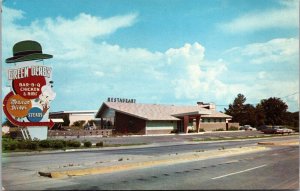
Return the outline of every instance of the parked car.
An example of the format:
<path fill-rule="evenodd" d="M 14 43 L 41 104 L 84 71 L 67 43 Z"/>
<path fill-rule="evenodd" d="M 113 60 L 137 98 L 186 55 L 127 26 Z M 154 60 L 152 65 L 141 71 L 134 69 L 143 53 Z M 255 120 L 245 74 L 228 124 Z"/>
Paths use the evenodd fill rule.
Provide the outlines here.
<path fill-rule="evenodd" d="M 283 126 L 274 126 L 271 128 L 267 128 L 260 130 L 266 134 L 282 134 L 286 133 L 288 134 L 293 133 L 293 130 L 286 128 L 281 127 Z"/>
<path fill-rule="evenodd" d="M 241 126 L 240 129 L 240 130 L 253 131 L 258 130 L 256 128 L 252 127 L 249 125 L 243 125 L 245 126 Z"/>

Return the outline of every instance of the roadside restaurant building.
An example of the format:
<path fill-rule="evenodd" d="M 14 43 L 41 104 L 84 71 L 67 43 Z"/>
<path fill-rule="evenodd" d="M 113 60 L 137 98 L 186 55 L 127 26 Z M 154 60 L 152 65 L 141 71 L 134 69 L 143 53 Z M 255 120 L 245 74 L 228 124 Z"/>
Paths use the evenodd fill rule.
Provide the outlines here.
<path fill-rule="evenodd" d="M 214 104 L 206 104 L 202 102 L 197 102 L 197 105 L 191 106 L 161 105 L 163 104 L 144 104 L 132 102 L 109 102 L 104 102 L 96 113 L 95 118 L 101 119 L 101 125 L 105 119 L 105 121 L 110 120 L 116 132 L 122 134 L 139 134 L 143 135 L 156 134 L 167 134 L 175 132 L 178 133 L 188 133 L 189 131 L 198 132 L 202 129 L 206 131 L 210 131 L 222 128 L 227 131 L 231 117 L 231 116 L 216 111 Z M 101 127 L 102 130 L 105 127 Z"/>

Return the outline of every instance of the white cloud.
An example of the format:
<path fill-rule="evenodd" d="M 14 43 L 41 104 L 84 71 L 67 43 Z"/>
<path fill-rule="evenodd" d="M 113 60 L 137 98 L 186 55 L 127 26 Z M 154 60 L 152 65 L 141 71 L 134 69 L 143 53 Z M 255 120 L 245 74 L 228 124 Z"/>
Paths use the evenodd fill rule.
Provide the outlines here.
<path fill-rule="evenodd" d="M 264 77 L 268 75 L 275 75 L 264 68 L 258 68 L 257 73 L 239 73 L 240 68 L 246 67 L 246 69 L 272 63 L 281 63 L 286 61 L 286 65 L 298 66 L 296 61 L 298 49 L 296 45 L 297 39 L 276 39 L 263 43 L 252 44 L 242 47 L 237 47 L 223 53 L 223 60 L 209 61 L 205 59 L 205 48 L 199 43 L 187 43 L 181 47 L 171 48 L 164 52 L 154 52 L 141 48 L 124 48 L 116 44 L 111 44 L 105 41 L 107 36 L 111 35 L 121 28 L 133 26 L 139 18 L 137 14 L 130 14 L 108 18 L 97 17 L 83 13 L 72 19 L 61 18 L 38 20 L 27 26 L 16 25 L 16 20 L 24 18 L 23 12 L 3 7 L 4 13 L 3 18 L 7 24 L 3 27 L 4 45 L 3 59 L 12 56 L 11 48 L 15 42 L 26 39 L 33 39 L 39 41 L 42 45 L 45 53 L 53 54 L 54 58 L 50 61 L 54 68 L 53 78 L 55 78 L 54 89 L 58 95 L 52 104 L 57 110 L 78 109 L 95 109 L 108 97 L 113 96 L 135 98 L 142 102 L 155 102 L 168 99 L 173 103 L 190 100 L 194 103 L 199 100 L 221 102 L 222 104 L 231 102 L 238 93 L 242 93 L 251 100 L 259 101 L 260 99 L 279 94 L 284 85 L 287 91 L 297 89 L 296 82 L 292 86 L 288 80 L 277 79 L 273 77 Z M 259 84 L 254 82 L 255 78 L 262 80 Z M 75 26 L 82 26 L 77 29 L 73 30 Z M 249 64 L 254 62 L 263 64 Z M 258 73 L 262 71 L 267 71 L 267 73 Z"/>
<path fill-rule="evenodd" d="M 266 78 L 267 73 L 264 71 L 262 71 L 258 73 L 258 77 L 259 79 L 263 79 Z"/>
<path fill-rule="evenodd" d="M 299 0 L 294 0 L 292 1 L 281 1 L 281 5 L 283 5 L 283 8 L 272 9 L 266 10 L 263 12 L 254 12 L 245 14 L 226 23 L 222 23 L 217 26 L 223 30 L 230 33 L 246 33 L 273 28 L 299 28 Z"/>
<path fill-rule="evenodd" d="M 276 63 L 298 64 L 298 60 L 299 56 L 298 54 L 299 50 L 299 40 L 294 38 L 288 38 L 290 39 L 283 38 L 278 39 L 273 39 L 269 41 L 261 43 L 257 43 L 249 44 L 243 47 L 235 47 L 229 50 L 225 51 L 224 55 L 233 57 L 237 57 L 240 59 L 234 59 L 235 62 L 241 62 L 242 58 L 248 61 L 245 63 L 258 64 L 266 64 L 271 62 Z"/>
<path fill-rule="evenodd" d="M 238 87 L 244 84 L 246 86 L 240 88 L 241 93 L 242 93 L 253 102 L 258 102 L 262 99 L 266 99 L 270 97 L 282 97 L 299 90 L 299 53 L 298 39 L 292 38 L 282 38 L 278 39 L 273 39 L 269 41 L 261 43 L 255 43 L 240 47 L 235 47 L 226 51 L 222 55 L 224 59 L 229 64 L 231 76 L 228 78 L 222 80 L 225 84 L 227 80 L 231 80 L 229 87 L 231 87 L 233 83 Z M 298 109 L 298 99 L 297 101 L 290 99 L 288 101 L 289 108 L 294 111 Z"/>
<path fill-rule="evenodd" d="M 204 57 L 204 52 L 205 50 L 203 46 L 198 43 L 192 44 L 186 44 L 182 47 L 177 49 L 173 48 L 170 49 L 165 52 L 165 56 L 167 59 L 168 67 L 173 72 L 169 74 L 169 76 L 171 83 L 174 88 L 175 92 L 175 98 L 183 98 L 194 99 L 200 96 L 201 92 L 200 78 L 201 74 L 200 65 L 203 61 Z"/>

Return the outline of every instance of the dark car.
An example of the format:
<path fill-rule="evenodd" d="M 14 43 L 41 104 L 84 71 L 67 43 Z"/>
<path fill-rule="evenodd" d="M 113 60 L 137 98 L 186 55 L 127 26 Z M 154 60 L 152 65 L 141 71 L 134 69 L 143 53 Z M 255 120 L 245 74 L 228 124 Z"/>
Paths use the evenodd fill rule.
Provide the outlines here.
<path fill-rule="evenodd" d="M 266 134 L 282 134 L 286 133 L 288 134 L 293 133 L 293 130 L 286 128 L 281 127 L 283 126 L 274 126 L 271 128 L 267 128 L 260 130 Z"/>

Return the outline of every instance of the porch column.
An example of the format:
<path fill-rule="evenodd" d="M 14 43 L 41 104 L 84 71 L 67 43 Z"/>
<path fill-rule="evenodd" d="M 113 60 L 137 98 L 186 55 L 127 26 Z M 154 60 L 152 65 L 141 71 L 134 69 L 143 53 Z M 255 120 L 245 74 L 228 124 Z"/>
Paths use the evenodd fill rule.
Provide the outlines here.
<path fill-rule="evenodd" d="M 188 133 L 188 126 L 189 120 L 189 116 L 184 116 L 184 124 L 183 125 L 185 134 L 186 133 Z"/>
<path fill-rule="evenodd" d="M 200 123 L 201 115 L 200 115 L 196 117 L 196 127 L 197 133 L 199 133 L 200 127 Z"/>
<path fill-rule="evenodd" d="M 101 116 L 101 129 L 105 128 L 104 127 L 103 122 L 103 118 Z"/>

